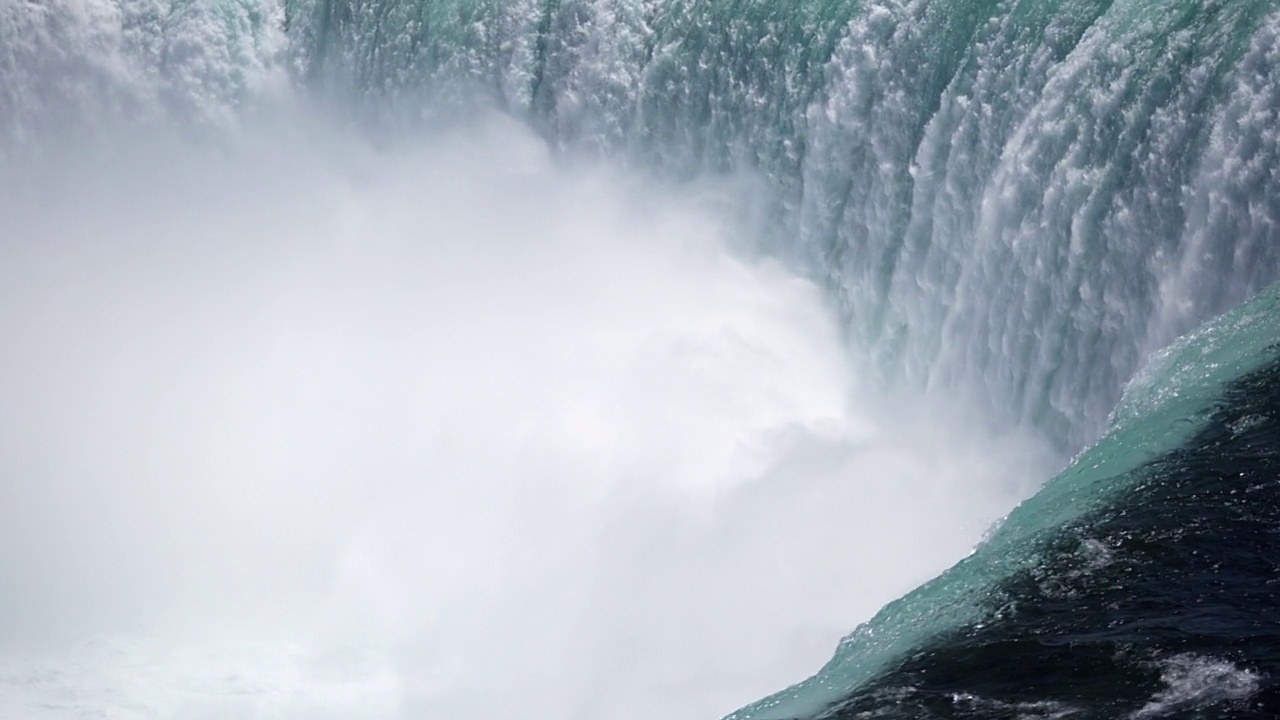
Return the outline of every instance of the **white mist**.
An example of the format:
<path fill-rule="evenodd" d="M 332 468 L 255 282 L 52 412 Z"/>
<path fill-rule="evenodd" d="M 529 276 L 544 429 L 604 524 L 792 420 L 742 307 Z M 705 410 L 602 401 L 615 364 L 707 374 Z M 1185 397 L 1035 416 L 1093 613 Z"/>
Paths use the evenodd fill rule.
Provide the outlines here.
<path fill-rule="evenodd" d="M 0 205 L 0 500 L 0 717 L 105 717 L 694 719 L 716 717 L 817 670 L 845 631 L 960 556 L 1045 473 L 1033 444 L 956 430 L 962 425 L 858 389 L 838 323 L 815 287 L 773 262 L 730 251 L 740 227 L 723 188 L 663 188 L 605 167 L 561 166 L 528 132 L 497 119 L 413 146 L 377 150 L 318 131 L 265 132 L 210 147 L 146 141 L 78 160 L 46 158 L 10 174 Z"/>

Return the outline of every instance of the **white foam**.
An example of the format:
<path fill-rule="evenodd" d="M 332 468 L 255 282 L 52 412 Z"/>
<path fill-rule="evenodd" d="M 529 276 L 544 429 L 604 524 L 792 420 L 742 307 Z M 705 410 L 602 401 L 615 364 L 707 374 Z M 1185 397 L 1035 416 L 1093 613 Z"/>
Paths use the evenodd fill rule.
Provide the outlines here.
<path fill-rule="evenodd" d="M 1161 662 L 1162 679 L 1167 688 L 1155 694 L 1147 704 L 1129 716 L 1135 720 L 1164 717 L 1224 701 L 1246 699 L 1257 691 L 1262 679 L 1260 674 L 1226 660 L 1183 653 Z"/>

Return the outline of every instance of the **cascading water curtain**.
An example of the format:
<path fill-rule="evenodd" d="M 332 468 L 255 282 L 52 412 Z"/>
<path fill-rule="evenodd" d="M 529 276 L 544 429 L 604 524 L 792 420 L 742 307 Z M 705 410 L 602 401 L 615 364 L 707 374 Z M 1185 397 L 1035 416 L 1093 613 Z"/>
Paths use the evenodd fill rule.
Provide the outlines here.
<path fill-rule="evenodd" d="M 741 710 L 734 718 L 1274 718 L 1280 662 L 1271 597 L 1275 528 L 1277 293 L 1280 258 L 1280 0 L 0 0 L 0 577 L 0 716 L 33 717 L 366 717 L 700 718 Z"/>

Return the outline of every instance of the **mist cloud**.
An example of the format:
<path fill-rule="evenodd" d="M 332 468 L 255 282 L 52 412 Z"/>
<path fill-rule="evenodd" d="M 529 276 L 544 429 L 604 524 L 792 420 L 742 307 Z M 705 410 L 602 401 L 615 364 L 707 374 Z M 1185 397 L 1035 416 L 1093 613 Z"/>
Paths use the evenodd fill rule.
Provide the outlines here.
<path fill-rule="evenodd" d="M 89 158 L 55 154 L 8 181 L 22 188 L 0 196 L 0 565 L 3 640 L 69 672 L 0 700 L 21 704 L 77 686 L 91 707 L 148 708 L 162 716 L 318 717 L 445 717 L 696 718 L 717 715 L 813 671 L 857 620 L 961 556 L 984 528 L 1028 490 L 1041 457 L 1019 440 L 976 445 L 946 422 L 903 409 L 892 419 L 858 389 L 836 319 L 817 288 L 775 262 L 733 251 L 743 228 L 723 187 L 663 187 L 606 167 L 565 165 L 525 131 L 496 118 L 468 131 L 382 149 L 322 130 L 263 131 L 217 147 L 150 141 L 124 144 Z M 245 682 L 257 690 L 254 704 L 237 694 Z M 9 658 L 10 673 L 34 666 Z"/>

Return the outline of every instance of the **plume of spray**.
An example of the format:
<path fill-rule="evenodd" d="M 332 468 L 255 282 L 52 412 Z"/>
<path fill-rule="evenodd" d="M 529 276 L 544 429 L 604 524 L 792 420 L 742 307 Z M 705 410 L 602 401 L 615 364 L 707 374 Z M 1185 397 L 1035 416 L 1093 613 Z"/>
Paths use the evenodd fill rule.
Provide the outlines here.
<path fill-rule="evenodd" d="M 664 187 L 606 166 L 559 162 L 526 129 L 497 117 L 422 141 L 373 147 L 350 133 L 289 121 L 287 131 L 251 128 L 219 145 L 151 139 L 51 154 L 5 169 L 0 204 L 0 522 L 0 714 L 61 718 L 92 708 L 115 717 L 698 718 L 715 717 L 815 670 L 857 621 L 958 558 L 1044 474 L 1045 454 L 1025 437 L 986 437 L 946 413 L 861 387 L 837 321 L 816 287 L 776 262 L 734 249 L 746 229 L 732 188 L 710 184 Z"/>

